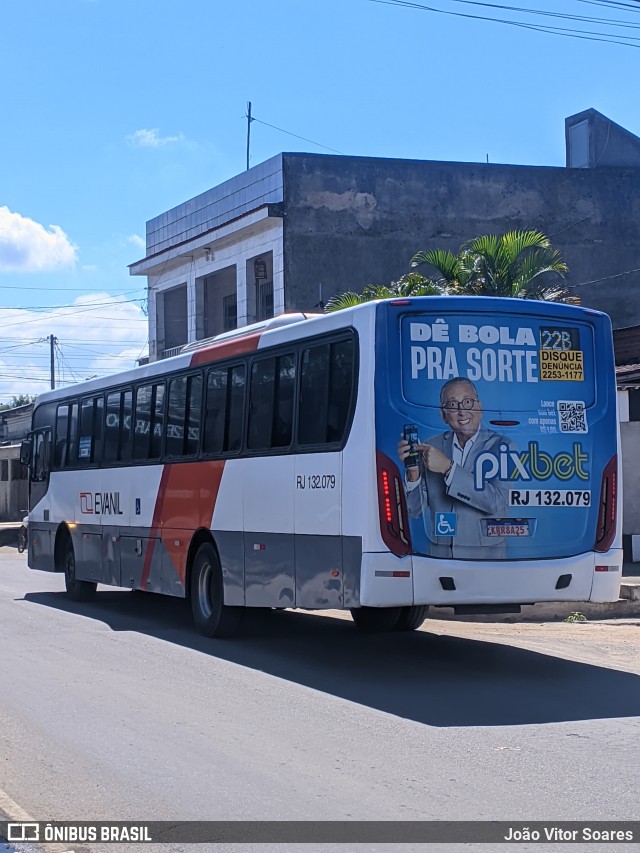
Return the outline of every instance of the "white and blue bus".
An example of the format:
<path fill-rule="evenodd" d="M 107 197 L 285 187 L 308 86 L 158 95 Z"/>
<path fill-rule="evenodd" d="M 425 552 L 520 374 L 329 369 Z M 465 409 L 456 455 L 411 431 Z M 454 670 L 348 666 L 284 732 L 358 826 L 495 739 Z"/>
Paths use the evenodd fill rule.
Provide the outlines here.
<path fill-rule="evenodd" d="M 348 609 L 361 630 L 414 630 L 424 621 L 428 606 L 453 608 L 456 613 L 517 612 L 523 604 L 548 601 L 612 601 L 618 598 L 622 563 L 615 379 L 611 326 L 607 315 L 591 310 L 539 301 L 468 297 L 422 297 L 372 302 L 326 315 L 289 314 L 185 347 L 179 355 L 116 375 L 45 393 L 36 400 L 31 437 L 22 455 L 30 460 L 29 567 L 63 573 L 69 596 L 79 601 L 94 595 L 97 584 L 144 590 L 190 599 L 196 626 L 207 636 L 227 636 L 236 629 L 246 608 Z"/>

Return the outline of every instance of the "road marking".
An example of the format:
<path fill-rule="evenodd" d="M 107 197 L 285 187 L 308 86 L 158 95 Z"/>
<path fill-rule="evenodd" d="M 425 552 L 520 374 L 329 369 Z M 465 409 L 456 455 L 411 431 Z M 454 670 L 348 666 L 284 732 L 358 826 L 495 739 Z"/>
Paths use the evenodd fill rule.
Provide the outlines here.
<path fill-rule="evenodd" d="M 38 822 L 7 794 L 0 788 L 0 810 L 6 814 L 9 822 L 30 823 Z M 67 845 L 63 845 L 54 843 L 39 842 L 34 842 L 48 853 L 73 853 L 69 849 Z"/>

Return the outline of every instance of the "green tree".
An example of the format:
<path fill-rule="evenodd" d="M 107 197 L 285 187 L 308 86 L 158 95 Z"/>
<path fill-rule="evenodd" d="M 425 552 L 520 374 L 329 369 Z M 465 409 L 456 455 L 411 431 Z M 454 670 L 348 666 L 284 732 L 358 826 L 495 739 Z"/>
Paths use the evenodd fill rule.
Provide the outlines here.
<path fill-rule="evenodd" d="M 547 236 L 535 230 L 513 230 L 501 236 L 485 235 L 463 243 L 456 255 L 449 250 L 435 249 L 417 252 L 411 260 L 412 271 L 388 285 L 368 285 L 360 293 L 349 291 L 331 297 L 324 308 L 326 312 L 340 310 L 373 300 L 428 295 L 466 295 L 501 296 L 579 304 L 579 297 L 573 296 L 564 281 L 568 268 L 557 249 L 553 248 Z M 433 268 L 436 274 L 426 275 L 414 270 L 425 264 Z"/>
<path fill-rule="evenodd" d="M 411 296 L 440 295 L 446 292 L 442 287 L 431 279 L 417 272 L 410 272 L 388 285 L 367 285 L 361 293 L 349 291 L 336 295 L 330 298 L 324 308 L 325 312 L 340 310 L 373 300 L 392 298 L 405 298 Z"/>
<path fill-rule="evenodd" d="M 35 399 L 35 395 L 23 394 L 15 395 L 9 403 L 4 404 L 0 404 L 0 409 L 2 411 L 18 407 L 32 403 Z"/>
<path fill-rule="evenodd" d="M 446 250 L 435 249 L 418 252 L 412 259 L 410 267 L 415 268 L 427 264 L 436 271 L 436 275 L 424 277 L 445 292 L 456 295 L 502 296 L 579 304 L 579 298 L 572 295 L 563 282 L 568 270 L 558 250 L 553 248 L 548 237 L 542 233 L 534 230 L 513 230 L 501 236 L 491 235 L 480 236 L 463 244 L 456 255 Z"/>

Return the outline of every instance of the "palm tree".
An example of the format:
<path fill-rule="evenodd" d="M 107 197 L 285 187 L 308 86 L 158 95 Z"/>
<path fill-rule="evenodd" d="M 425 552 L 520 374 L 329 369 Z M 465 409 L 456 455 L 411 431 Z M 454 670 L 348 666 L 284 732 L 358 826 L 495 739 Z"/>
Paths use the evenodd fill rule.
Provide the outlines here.
<path fill-rule="evenodd" d="M 570 294 L 570 290 L 562 282 L 568 270 L 558 250 L 552 247 L 548 237 L 536 230 L 514 230 L 499 237 L 494 235 L 481 236 L 462 244 L 456 256 L 448 250 L 436 249 L 417 252 L 411 260 L 412 269 L 427 263 L 436 270 L 436 275 L 430 276 L 411 271 L 389 285 L 368 285 L 359 293 L 348 291 L 331 297 L 324 308 L 325 312 L 340 310 L 373 300 L 426 295 L 466 295 L 501 296 L 579 304 L 579 298 Z M 543 274 L 554 274 L 561 280 L 552 282 Z"/>
<path fill-rule="evenodd" d="M 554 249 L 546 235 L 534 230 L 513 230 L 501 236 L 487 235 L 478 237 L 463 244 L 456 256 L 448 250 L 430 250 L 418 252 L 411 260 L 412 269 L 426 263 L 437 271 L 437 275 L 425 278 L 443 291 L 455 295 L 465 294 L 489 296 L 504 296 L 579 304 L 579 298 L 571 295 L 569 289 L 559 281 L 551 282 L 543 275 L 551 273 L 563 280 L 568 270 L 558 250 Z"/>
<path fill-rule="evenodd" d="M 440 295 L 446 292 L 441 286 L 430 279 L 416 272 L 409 272 L 396 281 L 388 285 L 367 285 L 361 293 L 349 291 L 336 295 L 330 298 L 324 308 L 325 312 L 336 311 L 355 306 L 364 302 L 381 299 L 400 298 L 411 296 Z"/>

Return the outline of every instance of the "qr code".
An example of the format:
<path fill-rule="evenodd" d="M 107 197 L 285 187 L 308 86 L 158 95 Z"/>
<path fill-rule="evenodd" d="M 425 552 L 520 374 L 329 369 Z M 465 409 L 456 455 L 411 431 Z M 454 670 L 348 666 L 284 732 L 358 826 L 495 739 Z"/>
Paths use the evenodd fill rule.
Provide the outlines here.
<path fill-rule="evenodd" d="M 586 417 L 585 404 L 581 401 L 557 401 L 557 407 L 559 422 L 560 432 L 575 433 L 588 433 L 588 428 Z"/>

